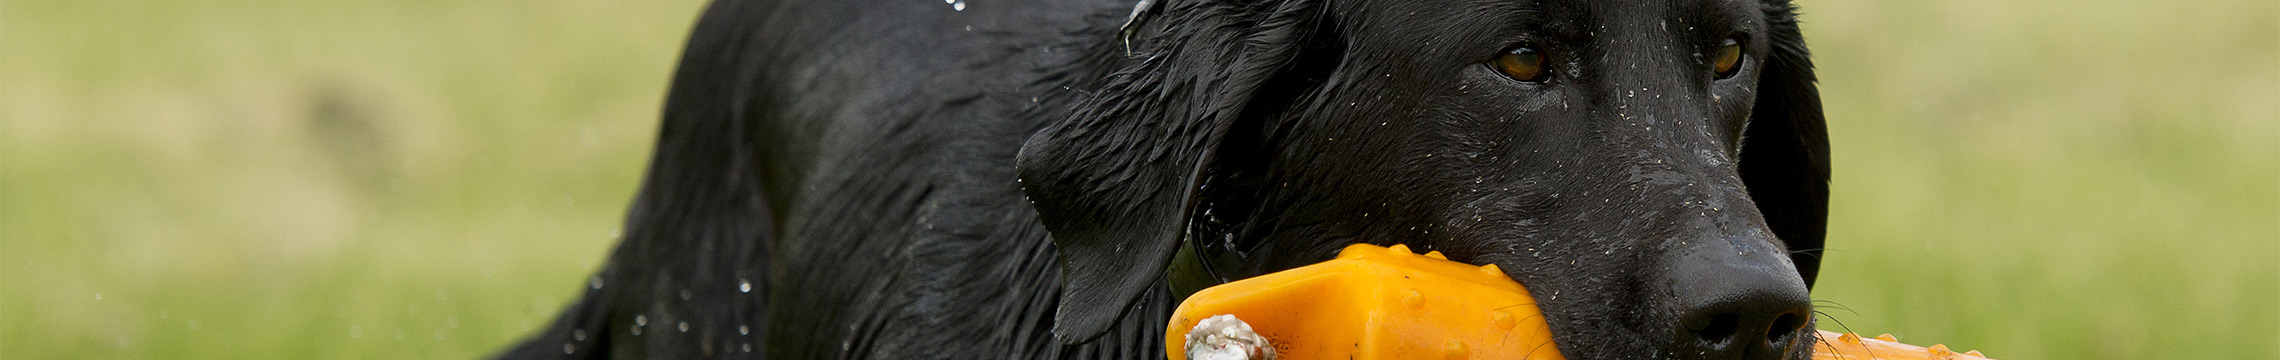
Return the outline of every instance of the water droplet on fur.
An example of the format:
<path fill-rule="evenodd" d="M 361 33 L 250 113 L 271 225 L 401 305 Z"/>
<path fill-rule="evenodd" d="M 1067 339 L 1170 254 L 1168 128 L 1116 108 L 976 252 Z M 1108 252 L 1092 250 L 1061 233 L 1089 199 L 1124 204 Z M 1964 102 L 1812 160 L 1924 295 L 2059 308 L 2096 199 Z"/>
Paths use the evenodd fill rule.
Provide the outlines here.
<path fill-rule="evenodd" d="M 966 3 L 962 1 L 953 0 L 952 4 L 951 4 L 954 11 L 958 11 L 962 12 L 966 7 Z"/>
<path fill-rule="evenodd" d="M 679 322 L 677 327 L 680 332 L 686 332 L 689 330 L 689 326 L 687 322 Z"/>
<path fill-rule="evenodd" d="M 739 291 L 743 293 L 750 293 L 752 289 L 751 283 L 747 280 L 741 280 L 740 278 Z"/>

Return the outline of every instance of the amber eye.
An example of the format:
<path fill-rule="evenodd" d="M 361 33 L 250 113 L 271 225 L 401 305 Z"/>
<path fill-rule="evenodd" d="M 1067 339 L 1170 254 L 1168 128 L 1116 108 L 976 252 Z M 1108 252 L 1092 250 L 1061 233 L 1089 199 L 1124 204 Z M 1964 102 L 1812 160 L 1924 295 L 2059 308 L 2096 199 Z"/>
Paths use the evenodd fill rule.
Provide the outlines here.
<path fill-rule="evenodd" d="M 1727 78 L 1737 73 L 1741 60 L 1741 44 L 1739 40 L 1730 38 L 1724 40 L 1720 47 L 1713 52 L 1711 59 L 1713 63 L 1713 67 L 1719 79 Z"/>
<path fill-rule="evenodd" d="M 1547 80 L 1550 73 L 1547 69 L 1544 57 L 1540 51 L 1532 47 L 1524 46 L 1512 49 L 1492 60 L 1490 64 L 1494 69 L 1513 79 L 1530 82 L 1541 82 Z"/>

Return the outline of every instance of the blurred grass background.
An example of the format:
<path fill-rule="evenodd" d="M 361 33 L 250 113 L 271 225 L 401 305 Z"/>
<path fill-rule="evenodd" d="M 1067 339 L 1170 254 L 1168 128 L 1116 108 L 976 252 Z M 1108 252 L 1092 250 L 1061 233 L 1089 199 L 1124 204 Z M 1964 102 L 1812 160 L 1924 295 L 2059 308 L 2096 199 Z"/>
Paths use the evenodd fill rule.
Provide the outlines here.
<path fill-rule="evenodd" d="M 482 356 L 547 323 L 601 261 L 645 164 L 667 76 L 700 1 L 506 0 L 13 0 L 0 3 L 0 358 L 464 358 Z M 1894 333 L 1910 343 L 1945 343 L 2007 359 L 2280 358 L 2280 3 L 2269 1 L 1967 0 L 1871 1 L 1800 0 L 1823 79 L 1837 170 L 1827 269 L 1815 292 L 1832 318 L 1823 327 Z"/>

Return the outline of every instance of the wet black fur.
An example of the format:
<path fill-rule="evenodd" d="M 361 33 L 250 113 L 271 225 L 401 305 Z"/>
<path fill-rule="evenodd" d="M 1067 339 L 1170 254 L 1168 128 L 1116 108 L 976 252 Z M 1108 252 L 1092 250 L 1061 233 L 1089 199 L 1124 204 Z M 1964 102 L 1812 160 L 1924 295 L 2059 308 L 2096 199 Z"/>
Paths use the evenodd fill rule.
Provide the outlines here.
<path fill-rule="evenodd" d="M 1163 325 L 1180 291 L 1323 260 L 1347 243 L 1399 243 L 1446 252 L 1453 260 L 1499 264 L 1536 295 L 1569 359 L 1695 357 L 1669 339 L 1687 327 L 1674 315 L 1689 284 L 1722 283 L 1718 271 L 1673 273 L 1681 258 L 1730 255 L 1733 271 L 1779 271 L 1795 286 L 1809 286 L 1818 267 L 1827 197 L 1828 152 L 1811 65 L 1787 0 L 1609 1 L 1561 0 L 1159 0 L 1123 29 L 1135 5 L 1126 1 L 967 0 L 963 12 L 936 0 L 717 0 L 695 26 L 668 98 L 656 153 L 617 250 L 558 321 L 499 357 L 535 358 L 1162 358 Z M 1479 64 L 1522 42 L 1545 48 L 1556 74 L 1544 85 L 1514 81 Z M 1730 79 L 1715 79 L 1703 55 L 1730 33 L 1746 41 L 1744 71 Z M 1799 359 L 1807 348 L 1772 349 Z"/>

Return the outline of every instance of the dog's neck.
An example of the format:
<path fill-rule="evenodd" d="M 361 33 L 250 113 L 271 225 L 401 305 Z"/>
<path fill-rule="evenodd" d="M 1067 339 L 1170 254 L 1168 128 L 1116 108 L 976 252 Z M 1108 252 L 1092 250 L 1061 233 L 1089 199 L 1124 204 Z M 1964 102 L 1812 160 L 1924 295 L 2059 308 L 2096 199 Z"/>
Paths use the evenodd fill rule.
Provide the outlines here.
<path fill-rule="evenodd" d="M 924 224 L 908 247 L 898 250 L 911 256 L 894 287 L 909 289 L 890 302 L 903 302 L 904 311 L 864 322 L 906 323 L 895 326 L 879 326 L 880 332 L 857 330 L 858 344 L 902 344 L 895 348 L 872 348 L 857 352 L 887 357 L 1056 359 L 1061 358 L 1163 358 L 1164 327 L 1176 302 L 1160 278 L 1105 335 L 1070 345 L 1054 338 L 1055 312 L 1061 301 L 1062 261 L 1035 210 L 1026 203 L 1014 178 L 1013 159 L 1025 139 L 1044 125 L 1074 116 L 1077 109 L 1114 82 L 1110 74 L 1145 59 L 1146 54 L 1127 54 L 1117 35 L 1127 8 L 1103 8 L 1081 28 L 1065 30 L 1055 43 L 1022 45 L 1019 56 L 1035 76 L 1017 88 L 990 94 L 977 104 L 979 111 L 1008 121 L 975 121 L 989 128 L 983 136 L 954 140 L 948 151 L 972 153 L 944 157 L 955 159 L 989 159 L 995 166 L 948 166 L 917 215 Z"/>

